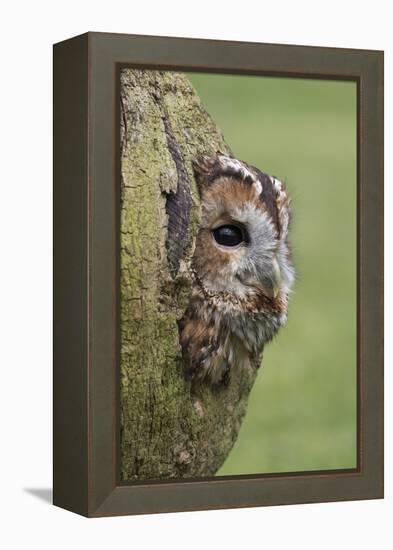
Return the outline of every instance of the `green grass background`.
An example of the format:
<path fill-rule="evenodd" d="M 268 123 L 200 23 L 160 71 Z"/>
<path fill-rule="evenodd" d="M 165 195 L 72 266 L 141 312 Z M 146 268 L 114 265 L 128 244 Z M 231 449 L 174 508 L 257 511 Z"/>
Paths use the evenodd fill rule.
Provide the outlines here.
<path fill-rule="evenodd" d="M 190 73 L 189 77 L 207 110 L 220 128 L 236 156 L 285 181 L 291 195 L 294 216 L 291 240 L 298 277 L 290 303 L 288 324 L 265 350 L 263 364 L 250 398 L 246 417 L 234 448 L 217 475 L 226 475 L 345 468 L 356 467 L 356 172 L 356 85 L 349 82 Z"/>

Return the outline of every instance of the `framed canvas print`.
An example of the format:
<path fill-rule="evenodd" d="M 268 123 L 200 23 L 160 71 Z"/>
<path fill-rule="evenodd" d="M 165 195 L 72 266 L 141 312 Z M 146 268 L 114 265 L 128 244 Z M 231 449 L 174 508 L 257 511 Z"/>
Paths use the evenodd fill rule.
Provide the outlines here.
<path fill-rule="evenodd" d="M 54 45 L 54 504 L 89 517 L 160 512 L 379 498 L 383 497 L 383 52 L 373 51 L 93 33 L 89 33 Z"/>

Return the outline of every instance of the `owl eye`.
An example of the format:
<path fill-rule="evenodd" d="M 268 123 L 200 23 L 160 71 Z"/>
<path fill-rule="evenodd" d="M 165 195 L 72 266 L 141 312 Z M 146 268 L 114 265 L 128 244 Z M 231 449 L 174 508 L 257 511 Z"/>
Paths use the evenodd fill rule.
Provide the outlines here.
<path fill-rule="evenodd" d="M 223 246 L 232 247 L 236 246 L 247 240 L 242 230 L 238 227 L 234 225 L 223 225 L 218 227 L 213 230 L 213 234 L 215 241 L 219 244 Z"/>

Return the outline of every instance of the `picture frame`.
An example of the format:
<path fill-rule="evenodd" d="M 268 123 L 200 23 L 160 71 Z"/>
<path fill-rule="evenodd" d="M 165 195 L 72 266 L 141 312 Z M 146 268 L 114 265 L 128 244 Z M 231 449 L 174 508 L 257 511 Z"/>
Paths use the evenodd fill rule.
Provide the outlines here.
<path fill-rule="evenodd" d="M 53 501 L 56 506 L 90 517 L 366 499 L 383 498 L 383 52 L 377 51 L 220 41 L 89 32 L 54 45 L 54 322 Z M 119 482 L 119 371 L 119 165 L 118 158 L 119 100 L 118 77 L 120 68 L 125 66 L 155 69 L 355 81 L 357 89 L 357 467 L 353 469 L 157 481 L 139 481 L 126 485 Z"/>

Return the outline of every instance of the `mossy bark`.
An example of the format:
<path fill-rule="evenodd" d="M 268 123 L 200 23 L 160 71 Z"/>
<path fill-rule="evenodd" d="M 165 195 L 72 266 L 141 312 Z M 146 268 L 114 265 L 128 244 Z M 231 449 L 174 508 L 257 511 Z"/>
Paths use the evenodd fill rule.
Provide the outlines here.
<path fill-rule="evenodd" d="M 206 476 L 214 475 L 227 456 L 235 441 L 246 410 L 247 401 L 256 373 L 237 371 L 231 373 L 230 384 L 214 389 L 207 384 L 196 386 L 185 378 L 178 335 L 178 322 L 187 307 L 191 285 L 190 268 L 199 221 L 199 199 L 191 162 L 199 153 L 230 152 L 221 133 L 205 110 L 187 78 L 179 73 L 123 69 L 121 73 L 121 221 L 120 296 L 121 322 L 120 331 L 121 477 L 123 481 Z"/>

